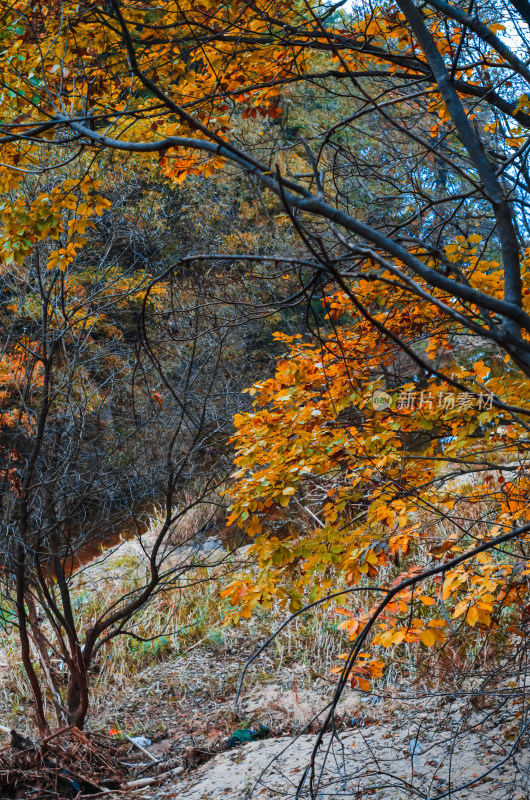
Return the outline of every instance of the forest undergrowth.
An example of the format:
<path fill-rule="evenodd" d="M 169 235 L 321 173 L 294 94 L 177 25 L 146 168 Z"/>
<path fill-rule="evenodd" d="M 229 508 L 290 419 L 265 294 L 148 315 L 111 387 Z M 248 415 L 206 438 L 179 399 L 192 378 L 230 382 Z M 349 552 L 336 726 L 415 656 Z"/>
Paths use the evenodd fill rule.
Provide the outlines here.
<path fill-rule="evenodd" d="M 225 589 L 237 574 L 256 574 L 258 568 L 251 544 L 230 550 L 214 534 L 190 560 L 197 565 L 183 578 L 180 585 L 161 593 L 138 614 L 129 632 L 105 644 L 91 670 L 93 691 L 87 728 L 109 736 L 140 735 L 156 739 L 183 722 L 210 742 L 228 738 L 233 729 L 259 724 L 261 720 L 246 714 L 235 698 L 240 687 L 242 701 L 259 696 L 268 685 L 278 692 L 294 691 L 290 708 L 278 706 L 275 722 L 277 734 L 301 730 L 309 719 L 298 691 L 311 694 L 309 706 L 318 713 L 317 704 L 334 689 L 351 631 L 351 621 L 360 618 L 366 609 L 359 594 L 340 596 L 297 615 L 277 601 L 268 609 L 259 606 L 250 618 L 233 623 L 233 607 Z M 438 607 L 422 606 L 424 621 L 443 612 L 453 632 L 440 648 L 426 648 L 416 641 L 382 649 L 387 665 L 379 677 L 372 673 L 369 691 L 359 687 L 360 670 L 350 686 L 349 697 L 355 707 L 405 692 L 410 696 L 447 696 L 448 680 L 478 706 L 486 683 L 494 694 L 496 668 L 502 677 L 503 651 L 510 636 L 509 620 L 486 641 L 480 636 L 472 637 L 455 616 L 455 608 L 440 600 Z M 73 605 L 84 627 L 93 624 L 104 608 L 117 603 L 145 582 L 149 553 L 158 520 L 155 514 L 144 536 L 120 541 L 80 568 L 71 580 Z M 2 675 L 0 710 L 3 726 L 25 733 L 31 733 L 31 693 L 20 657 L 15 629 L 4 620 L 0 636 L 0 668 Z M 427 552 L 436 536 L 441 521 L 418 517 L 418 538 L 410 544 L 410 552 L 390 562 L 378 579 L 391 585 L 396 575 L 407 570 L 422 548 Z M 204 522 L 204 513 L 194 511 L 185 518 L 182 530 L 185 541 L 187 527 Z M 460 513 L 475 514 L 478 522 L 487 509 L 475 504 Z M 59 659 L 51 661 L 59 679 L 67 674 Z M 176 547 L 168 562 L 181 562 L 184 548 Z M 246 668 L 247 663 L 270 637 L 270 644 Z M 207 714 L 203 703 L 197 703 L 198 697 L 208 700 Z M 273 637 L 274 633 L 290 618 L 290 622 Z M 443 534 L 450 539 L 452 532 L 448 528 Z M 309 727 L 318 730 L 318 719 Z"/>

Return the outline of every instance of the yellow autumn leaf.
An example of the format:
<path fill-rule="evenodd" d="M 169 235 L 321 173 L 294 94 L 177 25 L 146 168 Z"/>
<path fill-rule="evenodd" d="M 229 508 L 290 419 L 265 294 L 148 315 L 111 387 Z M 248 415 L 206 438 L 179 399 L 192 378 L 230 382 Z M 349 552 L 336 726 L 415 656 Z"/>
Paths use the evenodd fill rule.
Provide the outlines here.
<path fill-rule="evenodd" d="M 479 610 L 475 606 L 471 606 L 468 611 L 466 616 L 466 620 L 471 626 L 475 626 L 479 619 Z"/>
<path fill-rule="evenodd" d="M 474 365 L 473 369 L 475 374 L 481 379 L 488 375 L 491 369 L 482 361 L 477 361 Z"/>
<path fill-rule="evenodd" d="M 419 639 L 422 643 L 428 647 L 435 645 L 435 636 L 433 632 L 428 629 L 423 630 L 419 631 L 418 635 Z"/>
<path fill-rule="evenodd" d="M 436 604 L 436 600 L 435 600 L 431 597 L 424 595 L 418 595 L 416 599 L 420 601 L 423 605 L 430 606 Z"/>

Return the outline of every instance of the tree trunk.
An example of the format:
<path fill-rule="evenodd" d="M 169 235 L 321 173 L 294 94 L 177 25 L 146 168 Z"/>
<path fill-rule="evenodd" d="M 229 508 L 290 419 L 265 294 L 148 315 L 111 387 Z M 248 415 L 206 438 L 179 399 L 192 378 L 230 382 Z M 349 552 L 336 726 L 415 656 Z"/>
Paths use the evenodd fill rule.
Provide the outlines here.
<path fill-rule="evenodd" d="M 75 725 L 78 729 L 82 730 L 85 723 L 88 710 L 89 700 L 89 688 L 87 667 L 81 649 L 77 643 L 74 655 L 75 669 L 70 671 L 70 675 L 67 698 L 68 714 L 70 724 Z"/>

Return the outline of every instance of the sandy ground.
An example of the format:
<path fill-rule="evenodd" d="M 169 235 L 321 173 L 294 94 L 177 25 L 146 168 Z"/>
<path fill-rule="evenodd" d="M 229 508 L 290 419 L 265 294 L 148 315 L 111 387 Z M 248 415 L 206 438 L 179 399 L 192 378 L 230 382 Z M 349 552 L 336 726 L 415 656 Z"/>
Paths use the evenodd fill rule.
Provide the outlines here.
<path fill-rule="evenodd" d="M 333 736 L 326 735 L 318 752 L 313 754 L 317 735 L 284 736 L 253 742 L 219 754 L 197 769 L 146 796 L 162 800 L 177 797 L 181 800 L 242 800 L 253 797 L 265 800 L 310 797 L 311 771 L 306 771 L 314 755 L 313 789 L 315 798 L 330 800 L 342 798 L 376 798 L 380 800 L 404 800 L 408 798 L 490 798 L 494 800 L 522 800 L 530 797 L 530 756 L 525 735 L 517 740 L 519 725 L 510 707 L 492 715 L 492 708 L 468 714 L 465 703 L 453 699 L 442 705 L 433 701 L 404 703 L 381 699 L 374 707 L 371 703 L 360 703 L 356 697 L 357 714 Z M 279 701 L 270 686 L 260 715 L 281 721 Z M 301 701 L 307 708 L 313 701 L 317 709 L 321 707 L 317 695 L 308 691 Z"/>

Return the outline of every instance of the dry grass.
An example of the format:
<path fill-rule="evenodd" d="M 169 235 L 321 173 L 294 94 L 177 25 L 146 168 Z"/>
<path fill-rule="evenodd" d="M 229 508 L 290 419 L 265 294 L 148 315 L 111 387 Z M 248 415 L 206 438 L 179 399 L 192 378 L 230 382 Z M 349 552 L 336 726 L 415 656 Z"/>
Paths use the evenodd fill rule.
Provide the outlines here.
<path fill-rule="evenodd" d="M 256 648 L 286 617 L 286 611 L 258 609 L 251 619 L 236 628 L 223 626 L 229 605 L 219 597 L 227 575 L 241 566 L 241 551 L 229 554 L 206 550 L 201 562 L 212 564 L 198 567 L 188 574 L 181 586 L 159 595 L 138 614 L 131 629 L 142 641 L 129 636 L 117 637 L 103 647 L 91 669 L 92 677 L 91 720 L 110 719 L 109 704 L 122 693 L 134 692 L 151 670 L 173 670 L 184 676 L 173 688 L 176 694 L 185 692 L 186 672 L 179 672 L 183 659 L 212 652 L 231 674 L 224 683 L 217 680 L 216 692 L 233 691 L 243 664 Z M 257 686 L 276 679 L 286 668 L 290 670 L 296 665 L 299 683 L 308 685 L 315 680 L 334 681 L 331 668 L 337 665 L 337 656 L 348 649 L 349 641 L 336 627 L 344 617 L 338 617 L 332 608 L 319 607 L 298 617 L 272 643 L 265 656 L 258 660 L 250 674 L 250 684 Z M 108 605 L 143 584 L 146 574 L 146 556 L 138 542 L 132 539 L 79 572 L 73 583 L 73 603 L 81 631 L 93 622 Z M 21 665 L 16 633 L 8 627 L 0 635 L 2 682 L 0 709 L 3 724 L 25 730 L 28 724 L 28 685 Z M 443 654 L 435 671 L 432 666 L 433 653 L 423 653 L 418 647 L 406 645 L 384 651 L 389 666 L 383 682 L 397 682 L 404 676 L 428 675 L 432 689 L 441 688 L 445 679 Z M 426 563 L 433 541 L 445 539 L 453 530 L 452 523 L 424 515 L 410 553 L 402 559 L 399 569 L 406 569 L 413 561 Z M 458 636 L 444 650 L 452 670 L 458 657 L 460 670 L 464 673 L 477 658 L 483 645 L 479 636 Z M 173 544 L 185 541 L 191 531 L 215 518 L 210 510 L 198 506 L 181 521 L 181 530 Z M 479 527 L 488 504 L 474 503 L 461 508 L 462 516 L 475 517 Z M 393 582 L 397 564 L 390 563 L 381 570 L 378 583 Z M 355 612 L 362 600 L 351 594 L 341 602 Z M 158 522 L 153 518 L 152 529 L 141 540 L 147 543 Z M 181 546 L 174 554 L 175 559 L 184 557 Z M 382 688 L 382 683 L 374 683 L 374 688 Z"/>
<path fill-rule="evenodd" d="M 160 594 L 138 613 L 130 630 L 145 641 L 121 635 L 103 646 L 91 668 L 92 682 L 91 719 L 109 718 L 109 700 L 141 683 L 145 674 L 159 666 L 170 669 L 191 654 L 199 656 L 201 652 L 217 653 L 220 661 L 226 661 L 232 674 L 229 688 L 234 688 L 242 665 L 255 649 L 285 618 L 287 612 L 258 610 L 252 619 L 236 627 L 223 625 L 229 602 L 219 598 L 226 581 L 226 575 L 241 565 L 241 555 L 223 553 L 222 564 L 198 567 L 186 576 L 186 585 Z M 340 620 L 331 609 L 321 609 L 300 616 L 278 636 L 251 672 L 251 682 L 266 683 L 295 663 L 300 667 L 301 682 L 311 682 L 316 674 L 329 675 L 338 654 L 344 650 L 345 637 L 336 630 Z M 73 582 L 72 600 L 81 632 L 97 618 L 107 606 L 142 584 L 146 575 L 146 557 L 136 541 L 128 541 L 82 570 Z M 16 632 L 8 629 L 1 638 L 2 689 L 0 700 L 2 724 L 28 731 L 29 690 L 21 663 Z M 207 552 L 212 561 L 217 561 L 214 550 Z"/>

